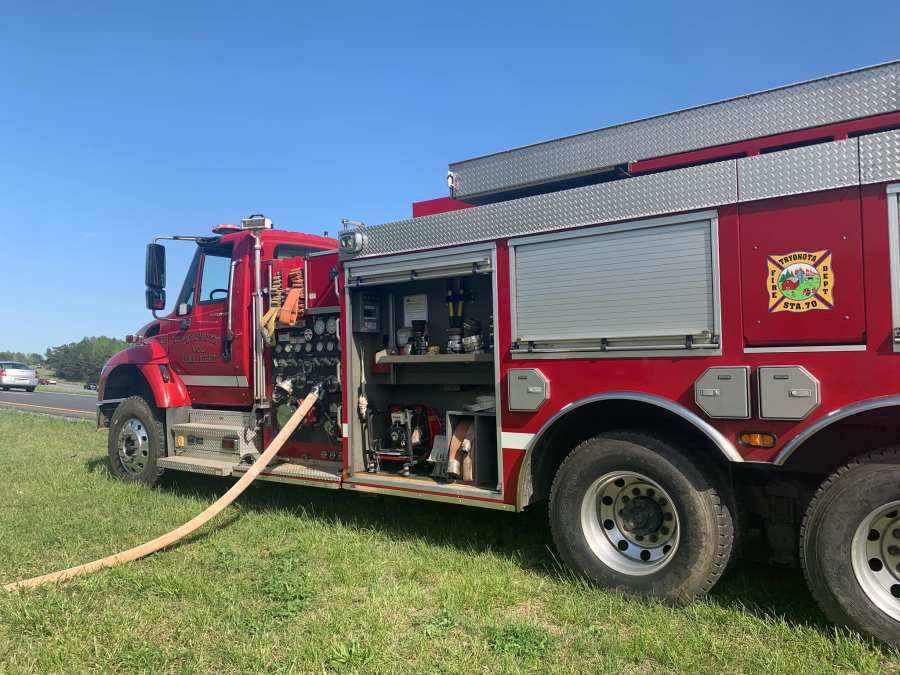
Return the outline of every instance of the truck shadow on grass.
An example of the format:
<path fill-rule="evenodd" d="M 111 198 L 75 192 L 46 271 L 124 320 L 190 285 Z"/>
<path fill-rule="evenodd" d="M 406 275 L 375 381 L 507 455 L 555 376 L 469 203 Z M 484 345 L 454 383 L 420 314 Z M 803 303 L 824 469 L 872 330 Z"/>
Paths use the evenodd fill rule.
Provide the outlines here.
<path fill-rule="evenodd" d="M 573 575 L 557 559 L 549 531 L 545 504 L 538 504 L 518 514 L 425 501 L 414 501 L 392 496 L 363 494 L 256 482 L 237 501 L 241 508 L 258 512 L 277 511 L 330 524 L 337 523 L 349 528 L 380 532 L 393 539 L 422 540 L 437 546 L 446 546 L 473 553 L 489 552 L 510 559 L 522 568 L 542 574 L 559 581 L 570 581 Z M 709 601 L 727 609 L 735 609 L 765 621 L 782 620 L 791 626 L 811 628 L 829 636 L 834 629 L 817 608 L 806 587 L 800 570 L 779 568 L 745 560 L 737 560 L 726 572 L 709 597 Z M 180 496 L 212 502 L 230 487 L 231 481 L 190 474 L 168 472 L 161 479 L 157 489 Z M 105 457 L 88 461 L 89 471 L 107 470 Z M 215 522 L 214 527 L 225 526 L 234 519 L 226 518 Z M 189 542 L 204 538 L 199 534 L 189 538 Z"/>

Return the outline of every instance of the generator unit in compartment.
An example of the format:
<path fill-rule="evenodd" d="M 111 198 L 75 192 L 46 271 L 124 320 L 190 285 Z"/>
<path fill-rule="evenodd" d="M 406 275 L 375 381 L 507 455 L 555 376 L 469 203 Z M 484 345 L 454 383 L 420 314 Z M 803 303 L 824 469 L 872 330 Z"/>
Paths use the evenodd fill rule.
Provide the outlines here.
<path fill-rule="evenodd" d="M 417 405 L 393 405 L 382 415 L 384 430 L 380 437 L 374 439 L 368 453 L 367 462 L 370 471 L 375 472 L 387 466 L 397 467 L 402 475 L 409 475 L 411 468 L 425 464 L 434 446 L 436 437 L 443 433 L 443 425 L 439 413 L 428 406 Z"/>

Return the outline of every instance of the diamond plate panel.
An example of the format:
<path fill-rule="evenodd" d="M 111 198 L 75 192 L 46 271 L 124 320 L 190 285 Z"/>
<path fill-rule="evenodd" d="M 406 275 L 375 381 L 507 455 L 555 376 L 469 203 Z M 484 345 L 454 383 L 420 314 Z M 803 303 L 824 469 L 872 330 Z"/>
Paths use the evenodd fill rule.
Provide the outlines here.
<path fill-rule="evenodd" d="M 850 186 L 859 184 L 858 139 L 849 139 L 842 141 L 826 143 L 769 154 L 737 159 L 739 197 L 741 202 Z"/>
<path fill-rule="evenodd" d="M 879 114 L 900 109 L 900 60 L 890 63 L 650 118 L 451 164 L 450 169 L 456 176 L 455 195 L 461 199 L 591 172 L 629 162 Z"/>
<path fill-rule="evenodd" d="M 238 411 L 209 410 L 203 409 L 191 409 L 189 412 L 189 419 L 191 423 L 236 426 L 247 428 L 252 428 L 251 414 Z"/>
<path fill-rule="evenodd" d="M 536 233 L 706 208 L 738 201 L 735 162 L 727 161 L 540 195 L 441 214 L 387 223 L 365 228 L 367 239 L 362 252 L 350 257 L 356 258 L 456 245 Z"/>
<path fill-rule="evenodd" d="M 176 435 L 192 436 L 203 441 L 200 443 L 187 445 L 187 450 L 207 451 L 222 452 L 222 440 L 228 438 L 235 438 L 238 446 L 236 450 L 239 454 L 256 451 L 256 434 L 253 430 L 239 426 L 226 426 L 215 424 L 191 422 L 172 425 L 172 433 Z"/>
<path fill-rule="evenodd" d="M 896 130 L 860 137 L 860 164 L 861 182 L 865 184 L 891 181 L 900 179 L 900 130 Z"/>

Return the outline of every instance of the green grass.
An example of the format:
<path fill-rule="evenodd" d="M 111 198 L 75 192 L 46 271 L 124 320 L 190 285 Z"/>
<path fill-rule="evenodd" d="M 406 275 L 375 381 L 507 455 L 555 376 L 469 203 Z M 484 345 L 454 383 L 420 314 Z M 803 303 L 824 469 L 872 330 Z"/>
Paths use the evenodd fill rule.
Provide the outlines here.
<path fill-rule="evenodd" d="M 259 483 L 215 521 L 173 549 L 127 565 L 53 587 L 0 595 L 0 672 L 392 672 L 412 673 L 463 672 L 897 672 L 900 662 L 895 654 L 827 624 L 812 602 L 798 572 L 741 564 L 728 572 L 708 599 L 680 608 L 622 598 L 576 580 L 557 565 L 540 511 L 518 515 L 433 503 Z M 167 476 L 156 490 L 123 484 L 110 477 L 105 464 L 105 435 L 88 424 L 0 410 L 0 581 L 6 582 L 90 560 L 145 541 L 191 518 L 225 490 L 229 483 L 186 474 Z"/>

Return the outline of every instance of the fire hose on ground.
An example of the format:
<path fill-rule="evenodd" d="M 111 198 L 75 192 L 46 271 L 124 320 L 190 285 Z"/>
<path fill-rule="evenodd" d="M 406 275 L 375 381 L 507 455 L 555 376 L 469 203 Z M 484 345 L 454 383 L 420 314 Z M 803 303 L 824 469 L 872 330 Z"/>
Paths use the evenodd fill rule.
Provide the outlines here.
<path fill-rule="evenodd" d="M 2 587 L 7 591 L 36 587 L 51 583 L 64 581 L 74 577 L 91 573 L 102 569 L 109 568 L 144 557 L 169 546 L 195 531 L 216 516 L 240 496 L 265 468 L 320 398 L 322 385 L 318 383 L 311 391 L 265 450 L 246 472 L 224 495 L 202 512 L 186 523 L 171 531 L 141 545 L 88 563 L 36 577 L 7 584 Z"/>

